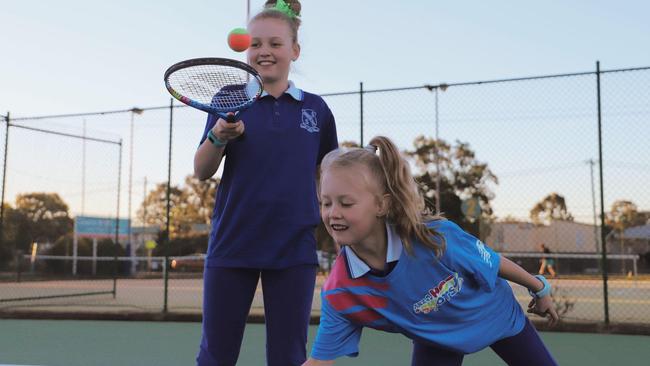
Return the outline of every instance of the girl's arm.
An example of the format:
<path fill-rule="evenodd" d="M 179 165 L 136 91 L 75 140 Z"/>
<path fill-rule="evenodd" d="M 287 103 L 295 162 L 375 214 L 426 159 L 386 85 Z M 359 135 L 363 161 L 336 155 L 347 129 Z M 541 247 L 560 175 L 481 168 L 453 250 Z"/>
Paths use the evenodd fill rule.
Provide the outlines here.
<path fill-rule="evenodd" d="M 334 360 L 327 361 L 312 359 L 314 358 L 310 358 L 301 366 L 327 366 L 334 365 Z"/>
<path fill-rule="evenodd" d="M 194 175 L 200 180 L 204 180 L 208 179 L 214 175 L 218 169 L 220 165 L 225 147 L 215 147 L 207 138 L 197 150 L 194 157 Z"/>
<path fill-rule="evenodd" d="M 219 168 L 225 148 L 225 146 L 217 147 L 211 143 L 207 138 L 196 151 L 194 159 L 194 175 L 200 180 L 204 180 L 213 176 Z M 244 125 L 242 121 L 238 121 L 235 123 L 229 123 L 220 118 L 212 129 L 212 131 L 220 140 L 227 141 L 236 138 L 244 132 Z"/>
<path fill-rule="evenodd" d="M 499 270 L 499 276 L 507 280 L 518 284 L 525 287 L 533 292 L 539 292 L 545 285 L 538 279 L 530 274 L 521 267 L 505 257 L 501 256 Z M 550 316 L 549 321 L 551 325 L 556 324 L 559 318 L 554 306 L 552 296 L 548 295 L 541 298 L 533 298 L 528 306 L 528 312 L 537 314 L 544 317 L 548 315 Z"/>

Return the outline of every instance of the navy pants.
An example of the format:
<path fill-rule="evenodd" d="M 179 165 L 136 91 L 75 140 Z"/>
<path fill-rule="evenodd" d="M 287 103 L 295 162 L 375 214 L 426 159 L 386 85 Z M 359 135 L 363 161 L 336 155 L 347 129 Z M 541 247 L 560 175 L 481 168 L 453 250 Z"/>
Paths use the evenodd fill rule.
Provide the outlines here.
<path fill-rule="evenodd" d="M 202 338 L 197 359 L 197 366 L 233 366 L 237 363 L 247 318 L 259 279 L 261 278 L 264 304 L 266 329 L 266 348 L 267 366 L 286 366 L 301 365 L 306 359 L 306 343 L 317 269 L 316 265 L 304 265 L 276 270 L 237 268 L 204 268 L 204 288 Z"/>
<path fill-rule="evenodd" d="M 548 350 L 543 343 L 537 332 L 530 322 L 527 319 L 524 329 L 516 335 L 501 340 L 496 342 L 490 346 L 496 354 L 510 366 L 555 366 L 557 364 Z M 412 360 L 411 366 L 426 366 L 430 365 L 443 366 L 454 366 L 461 365 L 464 357 L 463 353 L 457 353 L 414 341 Z"/>

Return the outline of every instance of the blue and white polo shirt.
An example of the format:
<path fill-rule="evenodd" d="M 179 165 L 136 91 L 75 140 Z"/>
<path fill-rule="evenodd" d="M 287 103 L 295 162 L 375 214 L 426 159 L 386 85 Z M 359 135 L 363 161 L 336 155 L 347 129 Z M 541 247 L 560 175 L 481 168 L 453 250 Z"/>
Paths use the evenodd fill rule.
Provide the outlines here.
<path fill-rule="evenodd" d="M 447 246 L 442 257 L 436 257 L 434 251 L 417 242 L 413 244 L 414 255 L 407 254 L 392 226 L 387 225 L 388 237 L 387 262 L 399 252 L 399 260 L 391 272 L 383 277 L 375 276 L 362 266 L 368 267 L 349 248 L 343 249 L 321 293 L 322 303 L 321 320 L 311 356 L 320 360 L 332 360 L 342 356 L 357 356 L 362 327 L 369 327 L 385 331 L 400 333 L 414 340 L 457 352 L 470 353 L 480 350 L 501 339 L 518 334 L 523 329 L 526 318 L 508 283 L 498 276 L 500 258 L 497 253 L 450 221 L 431 221 L 430 226 L 445 237 Z"/>

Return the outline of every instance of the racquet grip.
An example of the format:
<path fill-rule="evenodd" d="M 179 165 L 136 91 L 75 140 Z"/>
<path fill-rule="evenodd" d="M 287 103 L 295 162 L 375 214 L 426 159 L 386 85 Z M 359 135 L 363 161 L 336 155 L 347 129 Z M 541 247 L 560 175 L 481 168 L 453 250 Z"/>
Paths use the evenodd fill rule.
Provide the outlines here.
<path fill-rule="evenodd" d="M 229 123 L 234 123 L 236 122 L 236 118 L 235 114 L 231 113 L 228 113 L 226 116 L 225 120 Z"/>

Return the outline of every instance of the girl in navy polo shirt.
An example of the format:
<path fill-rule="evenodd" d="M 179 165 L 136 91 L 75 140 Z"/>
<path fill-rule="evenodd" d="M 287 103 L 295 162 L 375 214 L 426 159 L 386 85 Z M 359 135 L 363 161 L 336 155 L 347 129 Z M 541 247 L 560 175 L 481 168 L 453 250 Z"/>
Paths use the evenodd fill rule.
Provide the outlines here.
<path fill-rule="evenodd" d="M 489 346 L 509 365 L 552 365 L 556 363 L 517 302 L 507 280 L 527 287 L 533 296 L 527 312 L 549 317 L 553 325 L 558 319 L 550 293 L 550 286 L 543 276 L 533 276 L 509 260 L 501 256 L 453 223 L 440 218 L 423 215 L 424 205 L 406 160 L 402 158 L 398 149 L 387 137 L 375 137 L 366 149 L 339 149 L 327 154 L 321 166 L 321 214 L 326 227 L 336 242 L 344 246 L 322 291 L 321 321 L 310 358 L 304 365 L 332 365 L 335 359 L 342 356 L 357 356 L 362 327 L 367 327 L 404 334 L 414 341 L 411 365 L 461 365 L 464 354 L 472 353 Z"/>
<path fill-rule="evenodd" d="M 334 119 L 330 110 L 321 97 L 298 89 L 288 78 L 290 64 L 299 57 L 300 51 L 297 34 L 300 23 L 300 3 L 296 1 L 271 0 L 266 3 L 264 10 L 252 18 L 247 28 L 253 40 L 247 54 L 248 62 L 261 74 L 265 90 L 260 99 L 238 116 L 239 122 L 229 124 L 224 120 L 209 116 L 200 146 L 194 159 L 195 175 L 200 179 L 206 179 L 214 175 L 225 155 L 222 177 L 217 192 L 204 274 L 203 332 L 196 364 L 214 366 L 235 365 L 238 358 L 245 324 L 258 283 L 261 277 L 267 335 L 267 364 L 280 366 L 301 365 L 306 359 L 306 342 L 317 268 L 316 244 L 314 231 L 320 220 L 316 188 L 316 171 L 324 155 L 338 146 Z"/>

